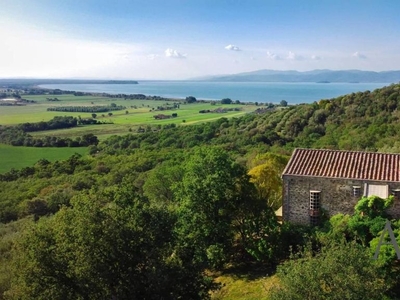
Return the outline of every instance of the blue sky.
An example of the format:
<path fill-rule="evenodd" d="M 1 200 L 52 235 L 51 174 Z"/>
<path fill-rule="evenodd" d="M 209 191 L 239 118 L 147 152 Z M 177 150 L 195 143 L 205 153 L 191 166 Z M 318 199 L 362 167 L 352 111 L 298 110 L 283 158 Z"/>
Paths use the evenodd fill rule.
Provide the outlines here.
<path fill-rule="evenodd" d="M 351 1 L 331 1 L 283 0 L 243 1 L 212 0 L 197 1 L 117 0 L 113 1 L 97 0 L 0 0 L 0 77 L 83 78 L 144 79 L 180 79 L 219 74 L 229 74 L 264 69 L 286 70 L 293 69 L 302 71 L 316 69 L 355 69 L 379 71 L 400 69 L 400 20 L 398 16 L 400 1 Z"/>

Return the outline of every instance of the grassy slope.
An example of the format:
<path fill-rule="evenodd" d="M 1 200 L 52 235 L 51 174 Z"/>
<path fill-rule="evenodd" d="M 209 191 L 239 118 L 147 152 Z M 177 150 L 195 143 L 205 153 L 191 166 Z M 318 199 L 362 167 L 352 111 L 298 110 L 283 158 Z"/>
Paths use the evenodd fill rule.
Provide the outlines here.
<path fill-rule="evenodd" d="M 222 288 L 217 291 L 212 293 L 212 300 L 254 300 L 267 300 L 270 290 L 278 283 L 278 279 L 275 275 L 268 277 L 253 277 L 248 275 L 234 274 L 226 274 L 215 277 L 215 281 L 222 284 Z"/>
<path fill-rule="evenodd" d="M 15 147 L 7 145 L 0 144 L 0 174 L 10 170 L 12 168 L 19 169 L 24 167 L 31 166 L 37 162 L 40 159 L 44 158 L 50 161 L 53 161 L 66 159 L 75 153 L 78 153 L 83 155 L 87 153 L 88 149 L 84 147 L 76 148 L 45 148 L 23 147 Z"/>

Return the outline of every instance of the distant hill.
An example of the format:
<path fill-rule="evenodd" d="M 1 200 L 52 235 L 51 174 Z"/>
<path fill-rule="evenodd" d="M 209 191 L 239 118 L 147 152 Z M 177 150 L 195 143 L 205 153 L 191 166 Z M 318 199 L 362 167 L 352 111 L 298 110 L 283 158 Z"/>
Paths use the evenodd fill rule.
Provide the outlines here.
<path fill-rule="evenodd" d="M 337 71 L 322 69 L 324 70 L 315 70 L 303 72 L 292 70 L 282 71 L 265 69 L 267 70 L 261 70 L 250 72 L 228 75 L 214 76 L 199 78 L 196 80 L 211 81 L 236 82 L 315 82 L 322 83 L 339 82 L 343 83 L 347 82 L 352 83 L 396 83 L 400 82 L 400 71 L 387 71 L 379 72 L 355 70 L 341 70 Z"/>

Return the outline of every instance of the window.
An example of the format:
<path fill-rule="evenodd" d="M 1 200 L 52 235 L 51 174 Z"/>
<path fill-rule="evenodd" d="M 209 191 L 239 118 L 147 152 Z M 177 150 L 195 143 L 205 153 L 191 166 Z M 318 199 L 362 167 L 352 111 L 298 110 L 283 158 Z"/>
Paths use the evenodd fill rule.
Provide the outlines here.
<path fill-rule="evenodd" d="M 353 193 L 353 197 L 357 198 L 361 196 L 361 186 L 353 186 L 353 191 L 352 189 Z"/>
<path fill-rule="evenodd" d="M 320 218 L 320 203 L 321 199 L 320 194 L 322 192 L 318 191 L 310 191 L 310 205 L 309 207 L 310 225 L 315 226 L 319 224 Z"/>
<path fill-rule="evenodd" d="M 389 194 L 389 189 L 388 185 L 383 185 L 367 184 L 366 182 L 364 189 L 365 189 L 364 194 L 364 195 L 368 197 L 371 196 L 377 196 L 383 199 L 384 199 L 388 198 Z"/>
<path fill-rule="evenodd" d="M 310 191 L 310 209 L 319 209 L 320 207 L 320 191 Z"/>

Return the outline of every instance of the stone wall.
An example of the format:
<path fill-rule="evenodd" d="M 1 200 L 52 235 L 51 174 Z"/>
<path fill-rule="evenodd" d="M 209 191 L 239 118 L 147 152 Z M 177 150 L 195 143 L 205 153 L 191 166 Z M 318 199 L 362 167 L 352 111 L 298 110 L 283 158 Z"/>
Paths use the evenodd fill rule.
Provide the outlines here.
<path fill-rule="evenodd" d="M 306 225 L 310 224 L 310 190 L 320 191 L 320 205 L 323 211 L 327 212 L 329 217 L 338 213 L 351 214 L 354 212 L 354 207 L 358 201 L 364 194 L 364 183 L 382 185 L 389 185 L 389 194 L 391 194 L 391 190 L 400 188 L 400 182 L 365 181 L 348 179 L 342 179 L 315 177 L 284 175 L 283 178 L 283 219 L 293 223 Z M 394 205 L 387 211 L 395 218 L 400 218 L 400 200 L 395 200 Z M 353 186 L 361 186 L 361 193 L 359 197 L 353 197 Z"/>

